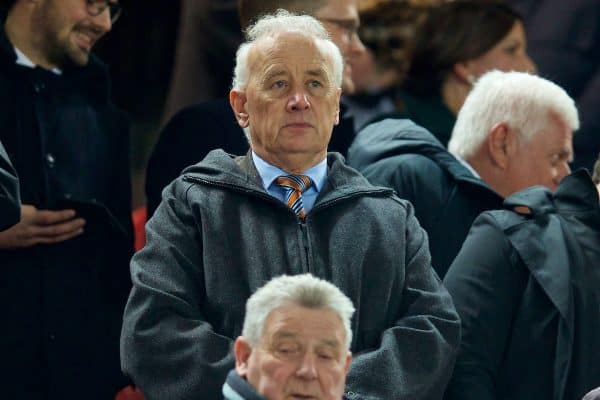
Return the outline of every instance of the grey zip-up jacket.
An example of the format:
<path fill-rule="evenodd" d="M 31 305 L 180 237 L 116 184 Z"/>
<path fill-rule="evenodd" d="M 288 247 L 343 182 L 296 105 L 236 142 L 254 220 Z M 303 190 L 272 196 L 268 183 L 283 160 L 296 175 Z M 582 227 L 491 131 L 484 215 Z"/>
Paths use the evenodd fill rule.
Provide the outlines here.
<path fill-rule="evenodd" d="M 346 397 L 353 399 L 440 399 L 451 374 L 460 335 L 460 323 L 450 297 L 431 267 L 426 235 L 415 218 L 410 204 L 396 197 L 390 189 L 372 186 L 358 173 L 345 165 L 337 153 L 328 154 L 328 178 L 312 210 L 301 220 L 283 204 L 265 191 L 250 156 L 234 158 L 219 150 L 212 152 L 200 163 L 188 169 L 163 191 L 163 201 L 147 225 L 147 245 L 132 259 L 131 270 L 134 287 L 125 311 L 121 345 L 122 366 L 149 399 L 218 399 L 227 374 L 233 367 L 232 342 L 241 333 L 246 299 L 257 289 L 273 277 L 283 274 L 311 273 L 335 284 L 352 300 L 357 310 L 352 323 L 354 360 L 347 380 Z"/>

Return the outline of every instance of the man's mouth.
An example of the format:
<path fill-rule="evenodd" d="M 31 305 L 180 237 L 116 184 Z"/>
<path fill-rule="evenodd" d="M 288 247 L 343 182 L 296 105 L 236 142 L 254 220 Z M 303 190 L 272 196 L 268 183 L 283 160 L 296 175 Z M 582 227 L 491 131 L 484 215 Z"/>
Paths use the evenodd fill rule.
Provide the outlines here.
<path fill-rule="evenodd" d="M 77 32 L 76 35 L 77 41 L 79 46 L 85 50 L 89 52 L 96 42 L 98 38 L 97 35 L 92 34 L 83 32 Z"/>

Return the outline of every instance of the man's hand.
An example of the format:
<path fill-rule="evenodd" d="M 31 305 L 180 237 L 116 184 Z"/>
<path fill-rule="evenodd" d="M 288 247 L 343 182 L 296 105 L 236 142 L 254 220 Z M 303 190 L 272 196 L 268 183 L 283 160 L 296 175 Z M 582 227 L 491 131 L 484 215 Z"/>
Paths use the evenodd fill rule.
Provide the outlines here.
<path fill-rule="evenodd" d="M 49 244 L 61 242 L 70 239 L 83 233 L 83 227 L 85 224 L 85 220 L 81 218 L 77 218 L 74 210 L 61 210 L 57 211 L 39 210 L 35 207 L 30 205 L 21 205 L 21 220 L 18 224 L 7 230 L 0 233 L 0 249 L 12 249 L 25 248 L 40 244 Z"/>

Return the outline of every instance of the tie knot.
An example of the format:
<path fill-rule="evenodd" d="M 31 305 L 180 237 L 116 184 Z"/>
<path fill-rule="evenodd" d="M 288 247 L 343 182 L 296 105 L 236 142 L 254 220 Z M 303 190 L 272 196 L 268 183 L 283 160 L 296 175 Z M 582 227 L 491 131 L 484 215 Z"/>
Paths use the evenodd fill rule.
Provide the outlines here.
<path fill-rule="evenodd" d="M 298 192 L 302 193 L 311 186 L 311 180 L 308 176 L 304 175 L 287 175 L 283 176 L 276 177 L 276 184 L 285 188 L 291 189 Z"/>

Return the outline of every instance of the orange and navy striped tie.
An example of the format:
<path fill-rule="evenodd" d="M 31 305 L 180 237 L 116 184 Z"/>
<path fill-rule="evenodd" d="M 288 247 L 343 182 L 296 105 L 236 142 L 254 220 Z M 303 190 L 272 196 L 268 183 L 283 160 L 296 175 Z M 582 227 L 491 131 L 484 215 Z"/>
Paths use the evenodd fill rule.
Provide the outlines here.
<path fill-rule="evenodd" d="M 308 176 L 302 175 L 287 175 L 285 176 L 280 176 L 276 178 L 276 184 L 282 187 L 285 191 L 285 200 L 288 207 L 293 210 L 296 215 L 301 218 L 305 218 L 305 212 L 302 200 L 302 193 L 311 186 L 311 180 Z"/>

